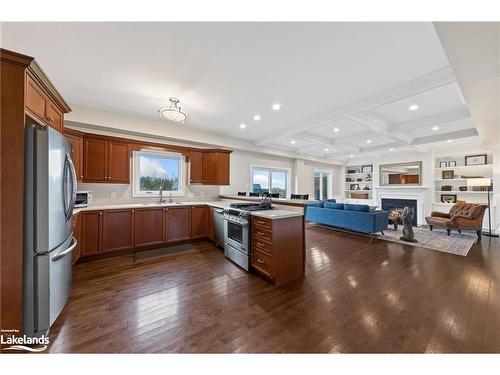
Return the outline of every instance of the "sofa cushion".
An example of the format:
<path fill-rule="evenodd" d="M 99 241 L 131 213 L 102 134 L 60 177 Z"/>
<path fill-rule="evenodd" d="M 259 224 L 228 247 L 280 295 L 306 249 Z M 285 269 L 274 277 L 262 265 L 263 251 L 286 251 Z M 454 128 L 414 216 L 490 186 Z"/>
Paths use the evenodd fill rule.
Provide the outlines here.
<path fill-rule="evenodd" d="M 339 203 L 329 202 L 328 201 L 324 203 L 323 207 L 326 208 L 335 209 L 344 210 L 344 205 L 343 203 Z"/>
<path fill-rule="evenodd" d="M 324 201 L 314 201 L 316 202 L 308 203 L 307 206 L 310 207 L 323 207 L 324 203 Z"/>
<path fill-rule="evenodd" d="M 344 210 L 350 211 L 363 212 L 369 212 L 369 206 L 367 205 L 349 204 L 344 204 Z"/>

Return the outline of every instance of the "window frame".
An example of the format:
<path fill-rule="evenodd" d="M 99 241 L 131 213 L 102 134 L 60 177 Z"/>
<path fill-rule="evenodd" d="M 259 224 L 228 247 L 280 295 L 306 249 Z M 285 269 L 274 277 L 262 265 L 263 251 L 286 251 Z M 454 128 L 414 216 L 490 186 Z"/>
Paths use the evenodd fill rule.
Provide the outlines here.
<path fill-rule="evenodd" d="M 325 169 L 314 169 L 313 172 L 313 196 L 316 200 L 314 184 L 315 175 L 316 173 L 320 173 L 320 195 L 319 200 L 326 199 L 331 199 L 333 196 L 333 170 Z M 322 176 L 323 174 L 327 176 L 327 191 L 326 198 L 322 197 L 323 184 L 321 182 Z"/>
<path fill-rule="evenodd" d="M 175 196 L 185 196 L 185 183 L 184 179 L 185 173 L 185 163 L 183 154 L 172 152 L 143 149 L 132 152 L 132 197 L 139 198 L 154 197 L 159 195 L 159 190 L 147 192 L 140 190 L 140 156 L 160 156 L 178 159 L 179 167 L 179 175 L 178 179 L 179 183 L 179 188 L 177 191 L 163 190 L 163 194 Z"/>
<path fill-rule="evenodd" d="M 282 167 L 283 168 L 255 165 L 250 165 L 250 191 L 253 192 L 253 173 L 254 169 L 265 171 L 268 173 L 269 180 L 269 184 L 268 191 L 270 194 L 272 187 L 272 172 L 276 172 L 285 173 L 286 176 L 285 181 L 285 195 L 284 199 L 286 199 L 290 193 L 290 181 L 291 170 L 290 168 Z"/>

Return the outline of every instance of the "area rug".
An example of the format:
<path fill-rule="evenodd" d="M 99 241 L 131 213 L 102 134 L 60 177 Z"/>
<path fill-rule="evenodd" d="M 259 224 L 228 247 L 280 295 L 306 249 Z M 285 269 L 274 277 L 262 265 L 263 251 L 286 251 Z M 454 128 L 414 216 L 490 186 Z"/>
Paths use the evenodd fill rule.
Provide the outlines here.
<path fill-rule="evenodd" d="M 426 227 L 414 227 L 415 238 L 419 241 L 416 243 L 410 243 L 400 240 L 402 233 L 402 226 L 399 226 L 397 231 L 390 228 L 384 231 L 385 235 L 375 235 L 376 238 L 407 245 L 416 246 L 443 252 L 451 253 L 457 255 L 466 256 L 474 243 L 477 241 L 477 236 L 472 234 L 453 232 L 448 237 L 446 231 L 447 230 L 435 229 L 431 231 Z"/>

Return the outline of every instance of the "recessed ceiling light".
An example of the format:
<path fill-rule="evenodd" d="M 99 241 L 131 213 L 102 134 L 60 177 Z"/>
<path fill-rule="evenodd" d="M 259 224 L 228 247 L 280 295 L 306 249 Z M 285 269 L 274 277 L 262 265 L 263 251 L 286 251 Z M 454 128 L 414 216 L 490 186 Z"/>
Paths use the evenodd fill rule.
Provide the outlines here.
<path fill-rule="evenodd" d="M 340 129 L 338 128 L 334 128 L 333 131 L 334 132 L 336 133 L 340 131 Z"/>
<path fill-rule="evenodd" d="M 272 105 L 272 109 L 275 111 L 276 111 L 280 110 L 281 106 L 279 103 L 275 103 Z"/>
<path fill-rule="evenodd" d="M 367 145 L 368 144 L 372 143 L 372 141 L 373 140 L 369 139 L 367 140 L 366 141 Z"/>
<path fill-rule="evenodd" d="M 454 141 L 450 139 L 449 139 L 445 141 L 448 143 L 450 143 Z"/>
<path fill-rule="evenodd" d="M 327 152 L 330 150 L 327 148 L 325 148 L 324 151 Z"/>
<path fill-rule="evenodd" d="M 412 104 L 407 108 L 411 111 L 414 111 L 420 108 L 419 107 L 417 104 Z"/>
<path fill-rule="evenodd" d="M 246 124 L 245 123 L 241 123 L 240 125 L 240 129 L 245 129 L 246 128 Z"/>
<path fill-rule="evenodd" d="M 297 141 L 293 140 L 292 139 L 291 144 L 295 144 L 296 142 Z"/>
<path fill-rule="evenodd" d="M 259 121 L 261 119 L 260 115 L 257 114 L 253 116 L 253 118 L 255 121 Z"/>
<path fill-rule="evenodd" d="M 440 129 L 439 126 L 433 126 L 432 129 L 434 131 L 436 131 Z"/>
<path fill-rule="evenodd" d="M 350 158 L 354 157 L 354 154 L 350 154 L 349 156 Z"/>
<path fill-rule="evenodd" d="M 393 148 L 388 149 L 391 151 L 392 151 L 396 150 Z"/>

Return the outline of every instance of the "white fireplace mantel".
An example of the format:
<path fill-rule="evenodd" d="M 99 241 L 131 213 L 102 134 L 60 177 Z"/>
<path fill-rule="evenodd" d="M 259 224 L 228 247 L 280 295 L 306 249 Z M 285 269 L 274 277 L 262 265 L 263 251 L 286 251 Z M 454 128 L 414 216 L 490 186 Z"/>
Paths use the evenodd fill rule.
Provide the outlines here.
<path fill-rule="evenodd" d="M 430 187 L 418 185 L 414 185 L 412 186 L 380 186 L 374 187 L 375 193 L 376 191 L 375 198 L 376 202 L 379 207 L 382 207 L 382 199 L 408 199 L 417 201 L 417 225 L 424 225 L 426 194 Z"/>

